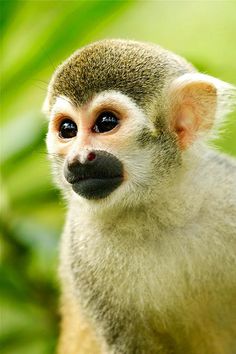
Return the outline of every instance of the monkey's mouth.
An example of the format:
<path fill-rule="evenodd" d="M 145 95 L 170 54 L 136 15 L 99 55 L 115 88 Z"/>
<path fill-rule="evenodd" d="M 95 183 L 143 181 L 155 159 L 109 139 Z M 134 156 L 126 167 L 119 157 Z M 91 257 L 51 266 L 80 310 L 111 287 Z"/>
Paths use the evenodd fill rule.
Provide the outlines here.
<path fill-rule="evenodd" d="M 123 180 L 123 165 L 119 159 L 112 154 L 104 151 L 94 151 L 92 156 L 96 156 L 91 160 L 87 159 L 83 164 L 78 161 L 73 162 L 65 164 L 64 174 L 66 179 L 72 186 L 73 191 L 83 197 L 87 199 L 99 199 L 104 198 L 111 194 L 116 188 L 120 186 Z"/>
<path fill-rule="evenodd" d="M 72 189 L 77 193 L 83 197 L 87 198 L 88 199 L 98 199 L 107 197 L 110 193 L 111 193 L 121 184 L 123 180 L 123 176 L 114 176 L 116 177 L 96 178 L 85 178 L 79 179 L 75 182 L 72 185 Z"/>

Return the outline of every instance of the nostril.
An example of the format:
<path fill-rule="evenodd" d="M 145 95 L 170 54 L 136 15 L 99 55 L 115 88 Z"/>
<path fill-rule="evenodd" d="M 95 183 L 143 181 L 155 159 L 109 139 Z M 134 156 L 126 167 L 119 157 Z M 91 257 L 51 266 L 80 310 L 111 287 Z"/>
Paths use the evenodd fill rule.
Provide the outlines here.
<path fill-rule="evenodd" d="M 90 152 L 87 156 L 87 160 L 89 161 L 93 161 L 96 157 L 96 154 L 94 152 Z"/>

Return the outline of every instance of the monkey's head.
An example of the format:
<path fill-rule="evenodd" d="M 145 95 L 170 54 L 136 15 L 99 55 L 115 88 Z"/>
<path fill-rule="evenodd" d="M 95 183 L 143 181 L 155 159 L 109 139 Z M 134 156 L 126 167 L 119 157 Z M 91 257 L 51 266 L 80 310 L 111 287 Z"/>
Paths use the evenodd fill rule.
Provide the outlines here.
<path fill-rule="evenodd" d="M 50 83 L 44 109 L 50 118 L 47 140 L 48 151 L 54 163 L 56 180 L 69 197 L 78 199 L 88 203 L 101 205 L 120 202 L 130 204 L 156 197 L 158 192 L 165 187 L 171 176 L 175 176 L 181 168 L 184 156 L 205 132 L 209 130 L 222 111 L 222 93 L 228 88 L 227 84 L 206 75 L 200 74 L 185 60 L 155 45 L 125 40 L 104 40 L 87 46 L 77 51 L 57 69 Z"/>

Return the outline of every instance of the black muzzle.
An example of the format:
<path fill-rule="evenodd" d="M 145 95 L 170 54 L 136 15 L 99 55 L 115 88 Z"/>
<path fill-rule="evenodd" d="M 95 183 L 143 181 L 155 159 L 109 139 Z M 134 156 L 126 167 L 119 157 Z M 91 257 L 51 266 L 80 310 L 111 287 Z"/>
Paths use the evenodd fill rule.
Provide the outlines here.
<path fill-rule="evenodd" d="M 98 150 L 89 153 L 86 160 L 83 164 L 77 160 L 66 164 L 64 170 L 64 174 L 67 181 L 71 184 L 74 191 L 83 197 L 89 199 L 98 199 L 107 197 L 110 194 L 122 183 L 123 179 L 123 166 L 119 159 L 113 155 L 104 151 Z"/>

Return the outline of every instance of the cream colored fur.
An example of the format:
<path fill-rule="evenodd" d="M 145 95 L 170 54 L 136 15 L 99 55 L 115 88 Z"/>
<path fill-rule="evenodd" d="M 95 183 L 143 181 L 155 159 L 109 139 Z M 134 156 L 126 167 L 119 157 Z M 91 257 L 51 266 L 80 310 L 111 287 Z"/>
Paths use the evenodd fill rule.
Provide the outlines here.
<path fill-rule="evenodd" d="M 233 89 L 225 83 L 202 74 L 188 73 L 165 84 L 160 94 L 163 104 L 158 104 L 160 120 L 157 125 L 154 115 L 156 105 L 154 101 L 150 102 L 148 109 L 140 107 L 133 99 L 114 89 L 95 94 L 85 105 L 75 107 L 68 96 L 59 95 L 50 110 L 51 114 L 47 143 L 54 167 L 55 180 L 62 190 L 68 205 L 68 213 L 61 243 L 60 274 L 63 287 L 62 304 L 62 331 L 59 350 L 61 354 L 236 354 L 236 164 L 233 159 L 208 148 L 204 141 L 216 119 L 220 121 L 229 108 L 227 97 Z M 76 155 L 82 162 L 87 151 L 106 150 L 116 156 L 124 166 L 124 181 L 110 196 L 100 200 L 87 200 L 75 193 L 63 175 L 64 162 Z M 118 110 L 121 117 L 120 127 L 111 134 L 90 135 L 87 128 L 96 115 L 96 111 L 104 107 Z M 58 114 L 71 117 L 78 125 L 78 136 L 65 142 L 59 139 L 55 123 Z M 207 111 L 207 123 L 203 120 Z M 148 130 L 148 138 L 142 135 Z M 191 119 L 186 118 L 186 111 Z"/>

